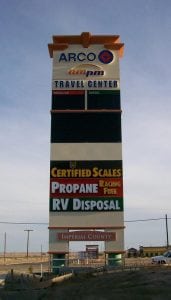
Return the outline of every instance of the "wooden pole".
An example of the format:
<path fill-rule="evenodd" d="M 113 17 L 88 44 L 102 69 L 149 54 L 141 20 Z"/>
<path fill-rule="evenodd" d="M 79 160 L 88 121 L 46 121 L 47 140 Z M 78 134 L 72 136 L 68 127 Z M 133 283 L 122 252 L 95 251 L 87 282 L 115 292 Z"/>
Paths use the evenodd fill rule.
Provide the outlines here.
<path fill-rule="evenodd" d="M 166 242 L 167 248 L 168 250 L 169 246 L 169 242 L 168 231 L 168 223 L 167 214 L 165 215 L 166 229 L 166 236 L 167 244 Z"/>

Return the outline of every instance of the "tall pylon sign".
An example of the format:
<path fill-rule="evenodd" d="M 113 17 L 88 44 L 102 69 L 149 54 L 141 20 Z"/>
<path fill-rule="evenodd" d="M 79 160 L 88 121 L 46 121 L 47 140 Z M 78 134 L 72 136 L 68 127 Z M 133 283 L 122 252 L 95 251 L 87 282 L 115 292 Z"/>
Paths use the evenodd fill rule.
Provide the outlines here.
<path fill-rule="evenodd" d="M 85 31 L 82 35 L 53 36 L 53 43 L 48 45 L 50 56 L 53 60 L 52 83 L 51 126 L 50 182 L 49 217 L 49 252 L 52 256 L 52 266 L 54 270 L 57 263 L 68 255 L 70 241 L 104 241 L 107 260 L 108 265 L 113 260 L 120 259 L 124 249 L 124 222 L 122 152 L 121 120 L 120 84 L 119 61 L 123 54 L 124 44 L 120 42 L 120 37 L 116 35 L 92 35 Z"/>

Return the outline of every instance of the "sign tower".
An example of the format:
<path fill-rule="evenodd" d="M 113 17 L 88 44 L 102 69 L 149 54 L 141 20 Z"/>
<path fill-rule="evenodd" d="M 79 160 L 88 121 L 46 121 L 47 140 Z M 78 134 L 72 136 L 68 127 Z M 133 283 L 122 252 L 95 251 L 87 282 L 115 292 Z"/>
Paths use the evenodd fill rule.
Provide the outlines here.
<path fill-rule="evenodd" d="M 52 85 L 51 128 L 50 180 L 49 228 L 49 252 L 52 256 L 52 267 L 54 271 L 69 252 L 69 241 L 104 241 L 107 263 L 112 264 L 119 260 L 124 252 L 124 235 L 122 157 L 121 118 L 120 87 L 119 60 L 123 54 L 124 44 L 120 42 L 120 37 L 116 35 L 93 35 L 84 31 L 81 35 L 53 36 L 53 43 L 48 45 L 50 56 L 53 60 Z"/>

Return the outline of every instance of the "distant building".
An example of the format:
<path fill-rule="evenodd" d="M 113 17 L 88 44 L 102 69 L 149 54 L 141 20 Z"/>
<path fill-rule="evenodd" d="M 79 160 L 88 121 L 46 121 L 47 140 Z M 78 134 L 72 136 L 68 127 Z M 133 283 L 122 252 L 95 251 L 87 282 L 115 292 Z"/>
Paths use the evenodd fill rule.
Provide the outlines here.
<path fill-rule="evenodd" d="M 86 245 L 86 249 L 87 257 L 90 258 L 94 258 L 94 259 L 98 258 L 99 249 L 99 245 Z"/>
<path fill-rule="evenodd" d="M 168 250 L 166 246 L 140 246 L 138 251 L 137 249 L 132 247 L 127 250 L 126 255 L 128 258 L 131 257 L 150 257 L 159 255 L 163 255 L 165 251 L 166 252 Z M 171 249 L 171 246 L 168 248 Z"/>
<path fill-rule="evenodd" d="M 134 248 L 129 248 L 127 251 L 127 257 L 138 257 L 139 255 L 138 250 Z"/>
<path fill-rule="evenodd" d="M 148 246 L 146 247 L 140 246 L 139 254 L 140 252 L 141 254 L 140 256 L 146 257 L 150 257 L 154 256 L 161 255 L 168 250 L 166 246 Z"/>

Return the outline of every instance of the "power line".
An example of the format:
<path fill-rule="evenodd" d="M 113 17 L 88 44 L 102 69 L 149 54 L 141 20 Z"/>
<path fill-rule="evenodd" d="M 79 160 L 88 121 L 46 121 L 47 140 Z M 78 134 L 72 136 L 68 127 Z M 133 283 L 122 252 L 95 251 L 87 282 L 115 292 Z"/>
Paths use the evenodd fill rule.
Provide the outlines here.
<path fill-rule="evenodd" d="M 0 221 L 0 224 L 9 224 L 13 225 L 11 224 L 24 225 L 47 225 L 50 223 L 40 222 L 42 223 L 36 222 L 12 222 L 4 221 Z"/>
<path fill-rule="evenodd" d="M 45 222 L 14 222 L 4 221 L 0 221 L 0 224 L 5 224 L 16 225 L 14 224 L 19 225 L 49 225 L 49 223 Z M 127 223 L 134 222 L 141 222 L 154 221 L 165 220 L 165 217 L 160 217 L 162 218 L 154 218 L 142 219 L 128 220 L 123 221 Z M 171 218 L 167 217 L 167 219 L 171 219 Z"/>
<path fill-rule="evenodd" d="M 161 218 L 156 218 L 144 219 L 130 220 L 124 221 L 127 222 L 139 222 L 152 221 L 164 220 L 166 218 L 163 217 Z M 171 218 L 167 218 L 167 219 L 171 219 Z"/>

